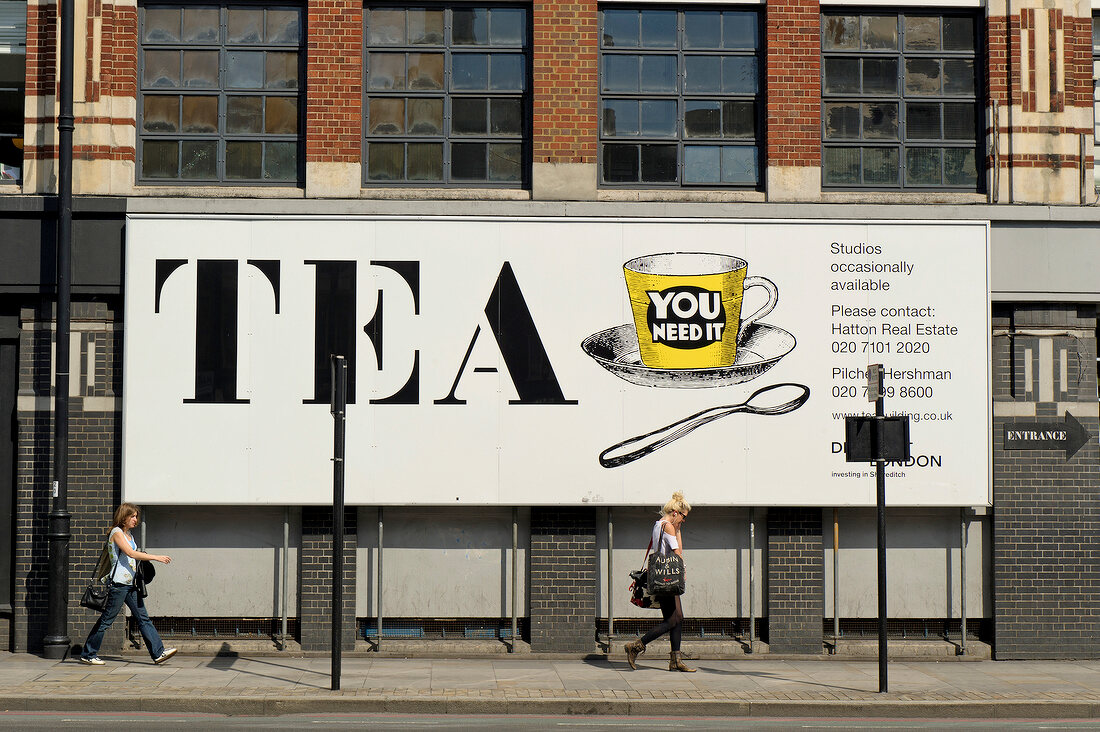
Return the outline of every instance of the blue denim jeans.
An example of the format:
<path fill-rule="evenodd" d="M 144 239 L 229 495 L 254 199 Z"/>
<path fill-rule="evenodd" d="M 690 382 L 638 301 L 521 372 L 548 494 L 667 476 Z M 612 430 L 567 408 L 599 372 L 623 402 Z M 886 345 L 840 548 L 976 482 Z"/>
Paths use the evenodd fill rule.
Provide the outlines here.
<path fill-rule="evenodd" d="M 145 608 L 144 600 L 139 594 L 135 585 L 126 585 L 112 584 L 110 587 L 108 604 L 90 632 L 81 652 L 81 658 L 91 658 L 97 656 L 103 641 L 104 635 L 113 623 L 124 603 L 129 607 L 133 615 L 137 620 L 139 628 L 152 659 L 158 658 L 164 651 L 164 646 L 159 634 L 153 625 Z"/>

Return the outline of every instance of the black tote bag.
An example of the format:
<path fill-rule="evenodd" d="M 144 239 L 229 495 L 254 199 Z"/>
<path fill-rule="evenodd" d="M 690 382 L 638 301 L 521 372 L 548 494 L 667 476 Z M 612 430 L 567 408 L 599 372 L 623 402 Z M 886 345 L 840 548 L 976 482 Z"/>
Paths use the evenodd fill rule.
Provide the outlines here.
<path fill-rule="evenodd" d="M 674 554 L 661 555 L 655 553 L 650 555 L 647 571 L 647 587 L 649 594 L 656 596 L 665 595 L 681 595 L 685 592 L 686 586 L 685 567 L 681 556 Z"/>

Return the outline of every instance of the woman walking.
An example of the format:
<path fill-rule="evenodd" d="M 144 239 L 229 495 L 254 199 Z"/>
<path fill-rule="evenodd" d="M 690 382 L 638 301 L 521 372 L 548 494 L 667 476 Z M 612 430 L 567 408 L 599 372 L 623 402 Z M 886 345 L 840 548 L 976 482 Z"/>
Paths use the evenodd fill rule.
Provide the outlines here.
<path fill-rule="evenodd" d="M 660 594 L 657 596 L 664 621 L 636 641 L 626 644 L 625 649 L 629 666 L 635 670 L 637 656 L 644 652 L 647 644 L 668 632 L 671 645 L 669 671 L 693 672 L 697 670 L 684 665 L 682 658 L 681 643 L 683 614 L 680 595 Z M 678 490 L 664 506 L 653 528 L 652 543 L 654 553 L 661 555 L 675 554 L 682 557 L 683 542 L 681 528 L 691 508 Z"/>
<path fill-rule="evenodd" d="M 121 503 L 115 512 L 113 519 L 114 523 L 107 540 L 110 557 L 110 573 L 107 580 L 109 595 L 107 606 L 91 630 L 81 652 L 80 662 L 89 665 L 105 665 L 98 655 L 106 630 L 112 625 L 123 604 L 127 605 L 138 622 L 139 628 L 154 663 L 161 664 L 176 654 L 177 648 L 165 648 L 146 611 L 144 599 L 139 592 L 135 581 L 139 561 L 155 561 L 167 564 L 172 561 L 168 555 L 154 555 L 139 551 L 131 532 L 138 525 L 140 510 L 132 503 Z"/>

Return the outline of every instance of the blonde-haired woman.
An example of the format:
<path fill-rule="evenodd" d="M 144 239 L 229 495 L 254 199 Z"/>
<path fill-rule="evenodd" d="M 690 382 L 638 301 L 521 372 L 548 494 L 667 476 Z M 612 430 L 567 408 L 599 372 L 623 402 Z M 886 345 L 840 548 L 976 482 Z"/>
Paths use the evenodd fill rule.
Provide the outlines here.
<path fill-rule="evenodd" d="M 154 663 L 161 664 L 176 654 L 177 648 L 166 649 L 145 608 L 144 599 L 138 591 L 135 581 L 138 561 L 155 561 L 167 564 L 172 561 L 168 555 L 154 555 L 139 551 L 131 532 L 139 522 L 140 509 L 132 503 L 121 503 L 114 513 L 113 524 L 107 540 L 110 556 L 110 572 L 108 576 L 109 597 L 107 606 L 91 630 L 81 652 L 80 662 L 89 665 L 105 665 L 98 655 L 106 631 L 113 623 L 123 604 L 127 605 L 138 622 L 139 628 Z"/>
<path fill-rule="evenodd" d="M 637 656 L 644 652 L 647 644 L 668 632 L 671 645 L 669 671 L 693 672 L 697 670 L 685 665 L 682 660 L 681 643 L 683 614 L 680 595 L 661 594 L 657 595 L 664 621 L 636 641 L 626 644 L 625 649 L 629 665 L 635 670 Z M 663 556 L 672 553 L 682 557 L 682 526 L 692 508 L 678 490 L 663 507 L 659 518 L 654 525 L 652 535 L 652 551 Z"/>

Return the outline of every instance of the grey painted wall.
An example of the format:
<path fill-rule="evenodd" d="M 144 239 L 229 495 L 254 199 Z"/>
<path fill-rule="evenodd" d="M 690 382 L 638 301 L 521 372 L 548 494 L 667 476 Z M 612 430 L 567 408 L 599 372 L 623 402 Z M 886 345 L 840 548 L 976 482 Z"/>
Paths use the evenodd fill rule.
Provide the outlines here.
<path fill-rule="evenodd" d="M 511 617 L 511 584 L 512 510 L 506 507 L 437 507 L 415 508 L 386 507 L 383 514 L 383 617 Z M 358 581 L 356 587 L 356 612 L 359 617 L 374 617 L 377 613 L 376 582 L 377 570 L 378 509 L 361 506 L 359 516 Z M 526 577 L 528 560 L 530 509 L 520 509 L 519 514 L 519 576 L 518 613 L 522 617 L 527 615 Z"/>
<path fill-rule="evenodd" d="M 1095 246 L 1098 240 L 1098 225 L 1094 222 L 1087 223 L 1013 222 L 994 222 L 992 226 L 990 261 L 991 296 L 993 300 L 1100 302 L 1100 282 L 1094 274 L 1100 269 L 1100 247 Z"/>
<path fill-rule="evenodd" d="M 278 617 L 281 613 L 282 551 L 284 510 L 280 507 L 191 507 L 152 506 L 143 509 L 145 514 L 147 549 L 150 553 L 171 555 L 171 565 L 156 564 L 157 573 L 148 600 L 151 616 L 213 617 L 230 616 L 253 617 Z M 297 553 L 301 528 L 301 509 L 291 509 L 290 530 L 289 587 L 289 616 L 297 616 Z"/>
<path fill-rule="evenodd" d="M 887 514 L 887 607 L 890 618 L 958 618 L 960 611 L 960 556 L 961 528 L 959 508 L 936 509 L 890 509 Z M 877 618 L 877 514 L 875 509 L 866 508 L 856 509 L 844 508 L 839 513 L 839 614 L 841 618 Z M 969 523 L 967 550 L 967 618 L 991 617 L 991 595 L 989 521 L 987 516 L 973 518 Z M 833 521 L 831 508 L 823 511 L 825 579 L 825 616 L 833 617 Z"/>
<path fill-rule="evenodd" d="M 150 601 L 155 616 L 279 616 L 283 510 L 276 507 L 151 507 L 145 509 L 149 551 L 173 555 L 173 565 L 159 568 Z M 384 615 L 388 617 L 509 617 L 511 613 L 511 508 L 462 507 L 388 508 L 384 510 Z M 892 509 L 888 515 L 888 605 L 891 618 L 959 617 L 959 510 L 947 509 Z M 683 599 L 687 615 L 697 617 L 749 617 L 749 539 L 748 508 L 704 507 L 693 510 L 683 532 L 690 590 Z M 873 618 L 877 613 L 875 510 L 843 508 L 840 513 L 840 617 Z M 653 618 L 653 613 L 629 604 L 629 571 L 641 565 L 657 507 L 617 507 L 613 509 L 614 562 L 611 588 L 615 618 Z M 991 614 L 989 517 L 978 516 L 969 523 L 967 561 L 967 612 L 971 619 Z M 356 616 L 369 617 L 376 615 L 377 508 L 360 507 L 357 551 Z M 597 617 L 607 615 L 607 515 L 605 508 L 597 511 Z M 519 510 L 519 615 L 526 616 L 530 509 Z M 766 508 L 756 509 L 756 613 L 763 616 Z M 833 597 L 832 550 L 832 509 L 822 509 L 826 617 L 832 617 Z M 297 606 L 296 570 L 301 510 L 291 511 L 290 615 Z"/>

